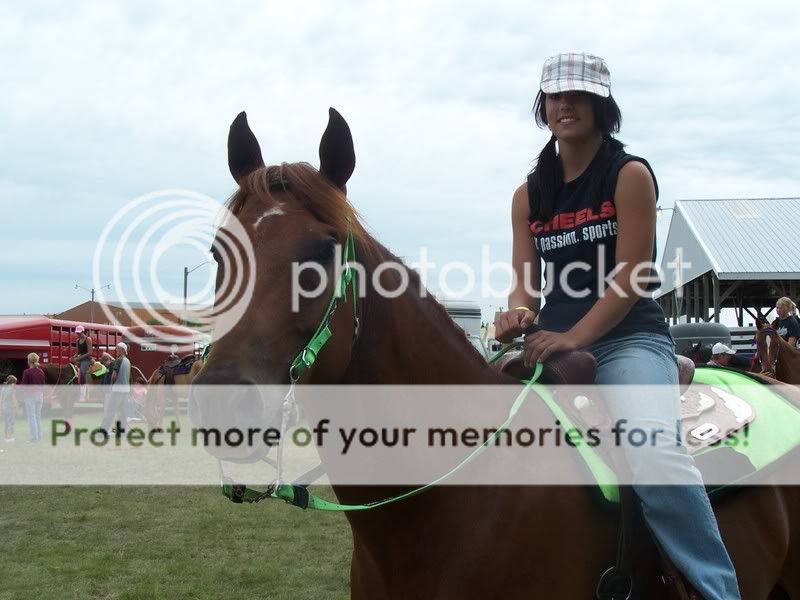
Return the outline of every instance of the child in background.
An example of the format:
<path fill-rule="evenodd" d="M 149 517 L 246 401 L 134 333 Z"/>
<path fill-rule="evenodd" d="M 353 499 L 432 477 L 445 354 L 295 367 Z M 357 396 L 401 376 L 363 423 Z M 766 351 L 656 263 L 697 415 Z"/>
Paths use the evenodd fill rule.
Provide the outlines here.
<path fill-rule="evenodd" d="M 2 412 L 4 423 L 4 442 L 14 442 L 15 440 L 13 436 L 15 423 L 17 406 L 15 396 L 17 379 L 14 375 L 9 375 L 0 389 L 0 412 Z"/>

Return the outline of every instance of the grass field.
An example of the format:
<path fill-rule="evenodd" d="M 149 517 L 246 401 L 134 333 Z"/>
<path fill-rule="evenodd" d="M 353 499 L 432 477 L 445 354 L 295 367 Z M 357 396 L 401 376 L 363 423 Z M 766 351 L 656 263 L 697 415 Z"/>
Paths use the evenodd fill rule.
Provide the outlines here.
<path fill-rule="evenodd" d="M 217 487 L 30 487 L 0 486 L 0 598 L 123 599 L 304 599 L 348 598 L 351 537 L 345 518 L 340 514 L 305 512 L 277 501 L 253 505 L 236 505 L 225 499 Z M 15 448 L 0 444 L 8 450 L 0 458 L 23 450 L 28 426 L 22 418 L 17 421 Z M 320 490 L 328 498 L 331 490 Z"/>

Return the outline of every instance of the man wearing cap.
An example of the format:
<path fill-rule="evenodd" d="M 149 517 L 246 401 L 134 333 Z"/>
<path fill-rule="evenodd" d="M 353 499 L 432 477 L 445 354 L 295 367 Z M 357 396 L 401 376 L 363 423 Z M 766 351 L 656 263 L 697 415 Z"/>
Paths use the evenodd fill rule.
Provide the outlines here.
<path fill-rule="evenodd" d="M 116 358 L 111 368 L 111 394 L 106 403 L 103 420 L 100 428 L 108 432 L 116 417 L 117 434 L 123 433 L 126 425 L 126 405 L 130 392 L 130 361 L 127 356 L 128 347 L 123 341 L 116 345 Z"/>
<path fill-rule="evenodd" d="M 734 350 L 720 342 L 713 344 L 711 360 L 706 363 L 710 366 L 723 367 L 728 367 L 732 356 L 736 354 Z"/>

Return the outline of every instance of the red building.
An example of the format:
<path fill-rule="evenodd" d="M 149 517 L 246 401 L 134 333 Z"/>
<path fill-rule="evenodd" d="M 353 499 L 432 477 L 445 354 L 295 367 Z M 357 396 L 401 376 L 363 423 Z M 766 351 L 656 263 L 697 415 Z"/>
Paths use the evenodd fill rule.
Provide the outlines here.
<path fill-rule="evenodd" d="M 128 345 L 130 362 L 148 376 L 155 370 L 168 355 L 170 346 L 177 345 L 177 355 L 182 356 L 198 352 L 205 336 L 189 328 L 164 326 L 128 327 L 53 319 L 40 316 L 17 316 L 13 317 L 0 317 L 0 378 L 12 373 L 19 378 L 27 363 L 27 355 L 31 352 L 37 352 L 41 363 L 67 363 L 77 352 L 77 335 L 74 331 L 77 325 L 83 325 L 93 344 L 92 355 L 98 360 L 104 351 L 113 355 L 116 344 L 123 341 Z"/>

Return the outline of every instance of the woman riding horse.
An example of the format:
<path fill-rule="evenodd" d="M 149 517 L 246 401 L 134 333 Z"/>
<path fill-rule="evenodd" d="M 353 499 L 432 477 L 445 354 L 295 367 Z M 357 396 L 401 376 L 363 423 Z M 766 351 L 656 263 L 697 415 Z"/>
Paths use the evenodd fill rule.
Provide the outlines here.
<path fill-rule="evenodd" d="M 402 262 L 366 232 L 346 197 L 345 186 L 356 165 L 350 128 L 334 109 L 320 144 L 320 171 L 303 162 L 265 167 L 259 146 L 242 112 L 232 123 L 228 141 L 228 166 L 239 187 L 229 203 L 231 218 L 240 224 L 254 252 L 253 259 L 226 260 L 226 246 L 215 241 L 215 258 L 218 262 L 216 306 L 233 293 L 225 282 L 252 281 L 255 301 L 245 305 L 226 333 L 215 339 L 206 363 L 192 384 L 192 404 L 198 426 L 238 429 L 280 422 L 281 411 L 270 398 L 248 391 L 248 384 L 329 384 L 361 385 L 418 384 L 508 385 L 515 382 L 491 369 L 441 307 L 424 289 L 416 272 L 406 268 L 408 290 L 388 298 L 381 290 L 395 290 L 401 274 L 381 267 Z M 590 598 L 599 576 L 614 559 L 617 542 L 617 516 L 597 508 L 586 489 L 576 486 L 434 486 L 418 495 L 385 506 L 345 513 L 354 534 L 350 581 L 352 598 Z M 750 599 L 800 598 L 800 493 L 793 487 L 746 488 L 716 505 L 717 517 L 736 566 L 743 597 Z M 358 278 L 359 295 L 340 298 L 338 310 L 330 312 L 330 298 L 337 294 L 335 247 L 351 241 L 364 275 Z M 328 276 L 323 292 L 292 307 L 293 264 L 311 260 Z M 332 486 L 340 502 L 365 506 L 392 493 L 382 485 Z M 653 600 L 668 598 L 659 576 L 657 555 L 644 553 L 641 597 Z M 580 479 L 584 468 L 573 460 L 554 466 L 543 460 L 514 466 L 550 476 Z M 209 446 L 208 450 L 221 459 L 259 461 L 261 448 Z M 493 452 L 485 452 L 470 468 L 486 472 L 509 467 Z M 526 404 L 527 417 L 552 424 L 552 415 L 539 401 Z M 307 348 L 327 313 L 324 348 Z M 331 466 L 332 452 L 327 446 L 317 448 L 327 468 Z M 233 384 L 232 393 L 219 394 L 219 384 Z M 645 180 L 640 162 L 629 165 Z M 647 212 L 652 208 L 652 195 L 645 195 Z M 319 417 L 305 408 L 309 423 Z"/>
<path fill-rule="evenodd" d="M 791 363 L 788 368 L 784 367 L 781 371 L 787 371 L 797 367 L 800 359 L 796 358 L 800 353 L 797 349 L 797 343 L 800 338 L 800 324 L 796 315 L 796 304 L 787 297 L 781 297 L 776 303 L 777 317 L 768 328 L 763 320 L 757 321 L 756 343 L 758 356 L 762 366 L 762 374 L 769 377 L 776 377 L 777 364 L 779 359 L 779 350 L 790 355 L 785 362 Z M 793 378 L 790 372 L 782 372 L 779 380 L 789 383 L 800 383 L 800 372 L 796 373 Z M 767 339 L 769 339 L 769 348 L 767 348 Z"/>

